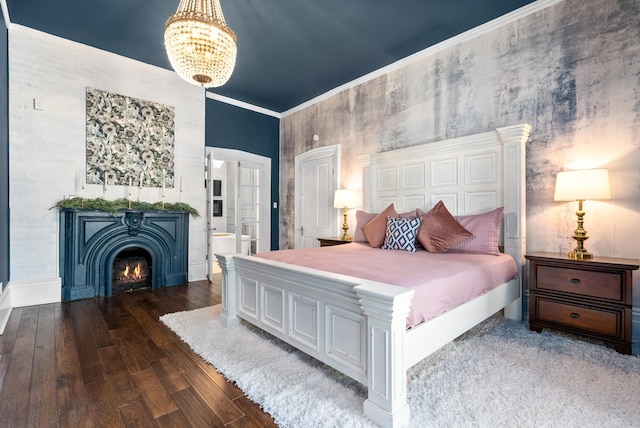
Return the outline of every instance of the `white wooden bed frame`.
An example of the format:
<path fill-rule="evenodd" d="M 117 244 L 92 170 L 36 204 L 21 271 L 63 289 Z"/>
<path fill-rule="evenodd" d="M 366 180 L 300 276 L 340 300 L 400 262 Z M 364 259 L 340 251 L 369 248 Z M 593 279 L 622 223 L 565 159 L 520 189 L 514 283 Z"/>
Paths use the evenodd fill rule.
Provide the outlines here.
<path fill-rule="evenodd" d="M 521 280 L 514 280 L 407 331 L 405 324 L 414 291 L 400 287 L 238 254 L 217 254 L 222 273 L 222 322 L 227 326 L 236 324 L 242 318 L 367 386 L 368 396 L 364 404 L 364 414 L 383 428 L 406 426 L 410 419 L 406 388 L 406 370 L 468 330 L 502 309 L 506 317 L 522 320 Z M 363 207 L 369 212 L 379 212 L 393 201 L 399 213 L 421 207 L 426 211 L 440 199 L 453 214 L 463 215 L 484 212 L 500 206 L 505 206 L 501 240 L 505 252 L 515 257 L 522 275 L 525 247 L 525 145 L 530 129 L 530 125 L 522 124 L 475 135 L 365 156 L 361 158 L 363 169 Z"/>

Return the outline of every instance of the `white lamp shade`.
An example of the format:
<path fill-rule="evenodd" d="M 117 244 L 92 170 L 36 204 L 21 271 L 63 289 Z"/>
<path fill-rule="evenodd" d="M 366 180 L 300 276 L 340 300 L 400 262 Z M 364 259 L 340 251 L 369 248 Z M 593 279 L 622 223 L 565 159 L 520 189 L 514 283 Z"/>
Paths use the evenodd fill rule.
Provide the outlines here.
<path fill-rule="evenodd" d="M 340 189 L 335 191 L 334 198 L 334 205 L 333 203 L 334 208 L 355 208 L 357 205 L 357 195 L 355 191 L 347 189 Z"/>
<path fill-rule="evenodd" d="M 604 169 L 589 169 L 587 170 L 580 170 L 559 172 L 557 176 L 554 200 L 559 201 L 586 200 L 607 199 L 611 199 L 608 170 Z"/>

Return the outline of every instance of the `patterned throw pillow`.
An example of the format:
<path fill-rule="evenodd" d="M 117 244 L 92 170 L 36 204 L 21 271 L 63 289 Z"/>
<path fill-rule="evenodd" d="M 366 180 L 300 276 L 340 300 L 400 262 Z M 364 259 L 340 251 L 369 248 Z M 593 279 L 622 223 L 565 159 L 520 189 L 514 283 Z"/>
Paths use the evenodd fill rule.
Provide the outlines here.
<path fill-rule="evenodd" d="M 415 252 L 416 250 L 416 241 L 417 231 L 420 225 L 420 218 L 402 218 L 388 217 L 385 239 L 382 249 L 401 250 Z"/>

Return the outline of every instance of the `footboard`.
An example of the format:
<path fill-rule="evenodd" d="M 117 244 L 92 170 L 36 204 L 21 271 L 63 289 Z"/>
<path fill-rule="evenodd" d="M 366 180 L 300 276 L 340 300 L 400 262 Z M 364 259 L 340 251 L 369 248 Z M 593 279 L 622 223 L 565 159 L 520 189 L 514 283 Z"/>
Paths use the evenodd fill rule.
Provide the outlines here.
<path fill-rule="evenodd" d="M 381 426 L 405 426 L 409 421 L 409 409 L 406 399 L 406 369 L 403 356 L 406 337 L 406 320 L 414 291 L 390 285 L 238 254 L 216 254 L 222 272 L 222 322 L 226 325 L 237 324 L 241 318 L 367 386 L 368 396 L 364 406 L 365 415 Z"/>

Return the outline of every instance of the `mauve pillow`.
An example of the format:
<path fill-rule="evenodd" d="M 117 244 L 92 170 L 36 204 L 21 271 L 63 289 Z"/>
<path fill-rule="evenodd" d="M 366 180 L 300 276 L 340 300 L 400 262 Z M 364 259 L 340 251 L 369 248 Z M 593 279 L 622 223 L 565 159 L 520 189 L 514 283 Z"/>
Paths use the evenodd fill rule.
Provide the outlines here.
<path fill-rule="evenodd" d="M 376 248 L 381 248 L 384 243 L 386 233 L 387 217 L 397 217 L 393 202 L 379 214 L 378 214 L 363 227 L 364 234 L 371 247 Z"/>
<path fill-rule="evenodd" d="M 398 214 L 398 216 L 396 217 L 402 218 L 406 218 L 408 219 L 415 218 L 419 217 L 416 210 Z"/>
<path fill-rule="evenodd" d="M 368 242 L 363 230 L 366 225 L 378 215 L 377 213 L 371 213 L 361 210 L 356 210 L 356 228 L 354 233 L 353 242 Z M 399 214 L 398 217 L 405 218 L 413 218 L 418 216 L 415 210 L 408 212 Z"/>
<path fill-rule="evenodd" d="M 420 217 L 421 221 L 417 239 L 427 251 L 434 253 L 442 253 L 447 251 L 452 247 L 462 242 L 472 236 L 472 233 L 459 224 L 447 209 L 443 202 L 439 201 L 432 209 Z"/>
<path fill-rule="evenodd" d="M 449 252 L 462 252 L 500 255 L 499 245 L 500 228 L 504 207 L 499 207 L 492 211 L 476 215 L 460 216 L 454 217 L 459 224 L 473 234 L 472 237 L 450 248 Z"/>
<path fill-rule="evenodd" d="M 363 230 L 365 225 L 366 225 L 372 220 L 376 217 L 377 213 L 371 213 L 361 210 L 356 210 L 356 228 L 354 233 L 353 242 L 368 242 Z"/>

